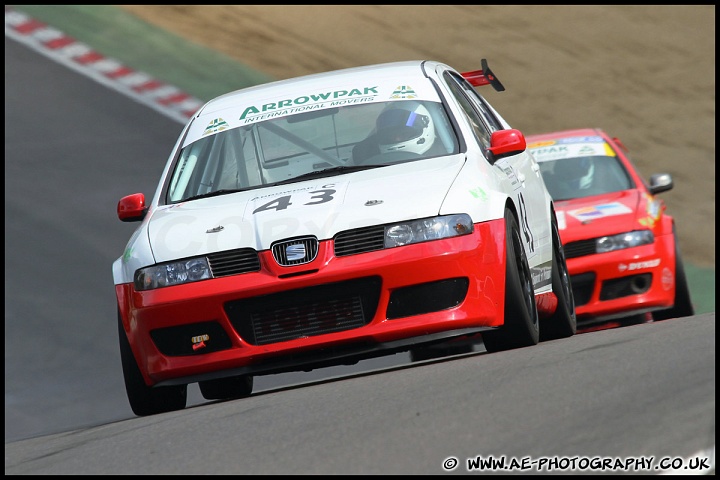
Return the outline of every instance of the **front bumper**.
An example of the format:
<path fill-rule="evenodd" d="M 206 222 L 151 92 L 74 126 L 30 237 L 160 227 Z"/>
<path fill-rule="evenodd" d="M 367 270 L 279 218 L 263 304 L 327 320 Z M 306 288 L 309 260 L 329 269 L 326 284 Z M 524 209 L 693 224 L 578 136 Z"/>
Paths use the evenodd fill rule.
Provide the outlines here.
<path fill-rule="evenodd" d="M 578 324 L 588 324 L 610 320 L 672 307 L 675 293 L 675 270 L 674 247 L 671 236 L 656 236 L 654 244 L 616 251 L 566 259 L 574 297 Z"/>
<path fill-rule="evenodd" d="M 260 252 L 260 271 L 143 292 L 134 291 L 132 284 L 115 285 L 121 320 L 139 367 L 148 385 L 171 385 L 240 374 L 254 374 L 307 369 L 407 349 L 416 344 L 450 337 L 475 333 L 503 325 L 505 264 L 504 220 L 476 224 L 473 234 L 453 238 L 341 257 L 334 256 L 333 241 L 321 241 L 316 259 L 311 263 L 290 267 L 278 267 L 269 251 Z"/>

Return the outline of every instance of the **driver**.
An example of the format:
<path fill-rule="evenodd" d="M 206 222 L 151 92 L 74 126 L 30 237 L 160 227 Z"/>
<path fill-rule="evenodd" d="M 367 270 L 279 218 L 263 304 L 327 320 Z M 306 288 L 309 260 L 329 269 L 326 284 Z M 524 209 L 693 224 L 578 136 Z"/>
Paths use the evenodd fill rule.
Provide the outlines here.
<path fill-rule="evenodd" d="M 592 160 L 586 157 L 568 159 L 554 169 L 555 176 L 559 181 L 563 182 L 566 187 L 576 191 L 588 189 L 591 185 L 594 171 L 594 166 Z"/>
<path fill-rule="evenodd" d="M 433 121 L 429 112 L 422 104 L 411 102 L 409 106 L 405 103 L 393 104 L 381 112 L 376 121 L 376 128 L 374 133 L 364 140 L 358 143 L 353 149 L 353 159 L 356 164 L 361 163 L 368 158 L 380 154 L 394 152 L 407 152 L 419 155 L 426 153 L 433 146 L 436 137 Z"/>

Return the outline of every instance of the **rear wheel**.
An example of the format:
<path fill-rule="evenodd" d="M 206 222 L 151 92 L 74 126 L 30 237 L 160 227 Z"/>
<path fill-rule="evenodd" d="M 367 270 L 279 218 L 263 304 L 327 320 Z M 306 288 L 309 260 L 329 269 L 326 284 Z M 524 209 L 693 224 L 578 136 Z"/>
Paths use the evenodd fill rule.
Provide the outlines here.
<path fill-rule="evenodd" d="M 673 307 L 669 309 L 658 311 L 653 313 L 653 320 L 658 321 L 675 318 L 690 316 L 694 315 L 694 307 L 691 300 L 690 292 L 685 274 L 683 262 L 681 256 L 674 224 L 673 226 L 673 234 L 675 241 L 675 298 Z"/>
<path fill-rule="evenodd" d="M 504 325 L 496 330 L 485 332 L 481 335 L 487 352 L 493 352 L 535 345 L 539 342 L 539 324 L 537 306 L 535 300 L 534 290 L 528 262 L 522 243 L 518 224 L 512 212 L 507 209 L 505 213 L 506 235 L 506 268 Z"/>
<path fill-rule="evenodd" d="M 131 408 L 136 415 L 144 416 L 177 410 L 185 408 L 187 399 L 187 385 L 160 387 L 150 387 L 146 385 L 131 349 L 118 311 L 118 329 L 121 359 L 126 391 Z"/>
<path fill-rule="evenodd" d="M 201 393 L 204 398 L 210 400 L 240 398 L 249 396 L 252 392 L 254 381 L 252 375 L 237 376 L 198 382 Z"/>
<path fill-rule="evenodd" d="M 552 289 L 558 301 L 557 309 L 553 315 L 543 320 L 540 337 L 542 341 L 570 337 L 576 333 L 577 327 L 574 299 L 562 243 L 560 237 L 555 215 L 552 215 L 552 242 L 553 246 L 552 275 Z"/>

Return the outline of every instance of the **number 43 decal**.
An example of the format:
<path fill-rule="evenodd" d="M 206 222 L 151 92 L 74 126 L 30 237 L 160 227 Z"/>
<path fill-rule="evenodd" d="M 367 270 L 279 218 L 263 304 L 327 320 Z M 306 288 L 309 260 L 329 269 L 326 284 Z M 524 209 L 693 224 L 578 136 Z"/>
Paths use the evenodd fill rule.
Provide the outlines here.
<path fill-rule="evenodd" d="M 335 194 L 337 190 L 328 188 L 322 188 L 322 189 L 295 194 L 297 196 L 303 196 L 303 193 L 309 195 L 309 201 L 301 204 L 304 206 L 311 205 L 316 205 L 332 201 L 334 199 L 333 194 Z M 252 213 L 255 214 L 262 211 L 269 210 L 274 210 L 278 211 L 287 209 L 294 202 L 291 202 L 292 195 L 285 195 L 274 199 L 256 208 Z"/>
<path fill-rule="evenodd" d="M 525 240 L 529 245 L 531 252 L 534 252 L 534 238 L 528 222 L 527 215 L 527 209 L 522 192 L 521 191 L 518 195 L 519 204 L 522 230 L 525 236 Z"/>

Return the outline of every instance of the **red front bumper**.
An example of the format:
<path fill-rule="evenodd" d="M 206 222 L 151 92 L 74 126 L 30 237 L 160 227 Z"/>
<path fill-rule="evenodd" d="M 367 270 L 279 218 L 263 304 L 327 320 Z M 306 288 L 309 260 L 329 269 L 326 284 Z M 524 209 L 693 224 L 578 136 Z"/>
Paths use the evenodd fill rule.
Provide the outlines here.
<path fill-rule="evenodd" d="M 503 219 L 476 225 L 471 235 L 342 257 L 334 257 L 332 240 L 321 242 L 317 258 L 312 263 L 291 267 L 278 267 L 269 251 L 260 252 L 261 271 L 142 292 L 135 291 L 132 284 L 115 285 L 123 325 L 138 364 L 148 384 L 190 383 L 197 379 L 221 376 L 223 371 L 262 369 L 263 365 L 292 365 L 293 357 L 327 351 L 330 356 L 345 347 L 364 345 L 359 350 L 366 351 L 391 342 L 421 343 L 424 336 L 451 331 L 480 330 L 503 325 L 505 271 L 505 227 Z M 354 280 L 378 286 L 377 293 L 358 305 L 368 318 L 362 325 L 349 328 L 334 325 L 318 334 L 306 334 L 308 326 L 279 320 L 289 310 L 296 310 L 289 301 L 282 305 L 282 299 L 297 299 L 301 304 L 304 292 L 328 292 L 332 294 L 325 303 L 331 303 L 340 291 L 332 287 Z M 322 299 L 305 306 L 305 318 L 322 319 Z M 453 305 L 444 305 L 440 294 L 450 289 L 456 297 Z M 250 318 L 264 318 L 264 325 L 252 329 Z M 253 315 L 244 316 L 247 308 L 255 308 Z M 280 341 L 270 341 L 276 333 Z"/>
<path fill-rule="evenodd" d="M 578 323 L 589 323 L 613 319 L 670 307 L 673 305 L 675 292 L 675 271 L 674 244 L 671 235 L 656 236 L 654 244 L 611 252 L 566 259 L 574 294 Z"/>

